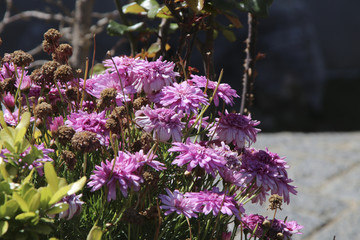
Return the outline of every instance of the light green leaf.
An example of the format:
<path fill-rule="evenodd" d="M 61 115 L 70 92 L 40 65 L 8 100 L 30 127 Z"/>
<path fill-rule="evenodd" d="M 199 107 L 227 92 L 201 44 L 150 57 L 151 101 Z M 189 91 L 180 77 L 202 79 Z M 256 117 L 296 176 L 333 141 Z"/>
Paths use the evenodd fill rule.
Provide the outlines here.
<path fill-rule="evenodd" d="M 49 205 L 52 205 L 58 202 L 64 197 L 66 196 L 68 191 L 69 191 L 71 187 L 70 185 L 66 185 L 68 186 L 61 187 L 51 198 L 49 202 Z"/>
<path fill-rule="evenodd" d="M 11 199 L 1 206 L 0 207 L 0 218 L 2 219 L 6 217 L 12 218 L 13 217 L 14 217 L 19 207 L 19 206 L 16 200 L 12 199 Z"/>
<path fill-rule="evenodd" d="M 58 190 L 59 181 L 57 175 L 53 166 L 50 162 L 46 162 L 44 165 L 44 167 L 45 177 L 48 183 L 53 194 L 57 192 Z"/>
<path fill-rule="evenodd" d="M 123 6 L 122 9 L 124 13 L 141 14 L 146 13 L 146 10 L 138 4 L 135 2 L 131 3 L 130 3 Z"/>
<path fill-rule="evenodd" d="M 138 30 L 142 27 L 144 23 L 142 22 L 129 26 L 128 26 L 121 24 L 118 23 L 112 20 L 110 20 L 108 25 L 107 28 L 107 33 L 111 36 L 117 36 L 122 35 L 127 32 L 130 32 Z"/>
<path fill-rule="evenodd" d="M 39 209 L 40 203 L 41 195 L 38 191 L 32 198 L 29 205 L 29 210 L 34 212 L 35 211 Z"/>
<path fill-rule="evenodd" d="M 35 188 L 31 187 L 31 188 L 27 190 L 25 194 L 23 194 L 23 197 L 24 201 L 28 203 L 29 205 L 30 203 L 31 202 L 33 197 L 37 192 L 37 190 Z"/>
<path fill-rule="evenodd" d="M 69 205 L 65 203 L 61 203 L 57 204 L 54 204 L 56 205 L 47 211 L 47 214 L 51 215 L 60 213 L 61 212 L 66 211 L 69 207 Z"/>
<path fill-rule="evenodd" d="M 39 188 L 39 190 L 38 190 L 41 195 L 40 202 L 40 208 L 45 209 L 47 209 L 49 205 L 49 202 L 53 194 L 50 188 L 51 187 L 41 187 L 43 188 Z"/>
<path fill-rule="evenodd" d="M 147 10 L 149 10 L 155 8 L 159 8 L 159 3 L 155 0 L 144 0 L 140 5 Z"/>
<path fill-rule="evenodd" d="M 6 163 L 4 162 L 2 157 L 0 157 L 0 173 L 3 179 L 7 181 L 9 177 L 9 175 L 6 169 Z"/>
<path fill-rule="evenodd" d="M 13 199 L 17 201 L 18 204 L 23 212 L 27 212 L 29 211 L 29 207 L 28 205 L 22 197 L 15 192 L 13 192 Z"/>
<path fill-rule="evenodd" d="M 38 215 L 34 212 L 25 212 L 27 213 L 22 213 L 17 215 L 15 218 L 15 220 L 26 221 L 34 218 Z"/>
<path fill-rule="evenodd" d="M 70 190 L 67 193 L 67 195 L 71 195 L 74 194 L 83 188 L 86 182 L 86 178 L 85 176 L 83 177 L 77 181 L 69 185 L 70 186 Z"/>
<path fill-rule="evenodd" d="M 152 44 L 151 45 L 148 50 L 147 52 L 150 53 L 156 53 L 161 50 L 161 43 L 157 42 L 156 42 Z"/>
<path fill-rule="evenodd" d="M 18 129 L 25 128 L 25 132 L 26 131 L 30 124 L 30 120 L 31 116 L 30 112 L 26 112 L 22 114 L 20 122 L 17 126 L 16 129 Z"/>
<path fill-rule="evenodd" d="M 7 221 L 0 221 L 0 237 L 2 236 L 7 232 L 8 228 L 9 225 Z"/>
<path fill-rule="evenodd" d="M 99 227 L 95 225 L 94 225 L 90 231 L 87 237 L 87 240 L 101 240 L 101 239 L 103 232 L 100 227 Z"/>
<path fill-rule="evenodd" d="M 167 6 L 165 6 L 161 8 L 156 15 L 156 17 L 161 18 L 171 18 L 173 17 L 170 10 L 169 10 Z"/>
<path fill-rule="evenodd" d="M 30 183 L 31 179 L 32 179 L 32 175 L 33 175 L 35 169 L 33 168 L 26 178 L 24 179 L 22 183 L 24 184 L 25 183 Z"/>

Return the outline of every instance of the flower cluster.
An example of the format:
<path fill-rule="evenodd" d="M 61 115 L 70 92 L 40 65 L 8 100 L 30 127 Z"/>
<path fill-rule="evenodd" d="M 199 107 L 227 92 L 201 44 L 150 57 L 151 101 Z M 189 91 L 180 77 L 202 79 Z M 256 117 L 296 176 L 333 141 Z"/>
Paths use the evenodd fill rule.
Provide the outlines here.
<path fill-rule="evenodd" d="M 11 129 L 9 136 L 24 136 L 27 140 L 12 147 L 8 142 L 10 137 L 5 138 L 0 157 L 15 174 L 10 178 L 20 182 L 31 177 L 30 171 L 35 168 L 36 183 L 49 182 L 49 189 L 40 191 L 44 196 L 32 191 L 24 199 L 38 198 L 29 203 L 29 209 L 49 199 L 51 210 L 43 212 L 52 217 L 57 214 L 63 227 L 74 226 L 63 222 L 77 220 L 84 229 L 92 229 L 95 223 L 103 224 L 106 234 L 115 238 L 122 238 L 124 232 L 129 237 L 141 232 L 146 239 L 170 238 L 184 239 L 196 231 L 202 239 L 230 239 L 232 235 L 227 226 L 232 222 L 258 237 L 265 236 L 269 239 L 275 239 L 278 233 L 290 239 L 293 234 L 298 234 L 302 227 L 295 222 L 273 220 L 268 228 L 263 227 L 266 218 L 258 215 L 245 215 L 244 204 L 248 202 L 264 204 L 269 194 L 277 194 L 289 204 L 291 195 L 297 193 L 287 173 L 288 166 L 285 160 L 267 149 L 259 150 L 250 147 L 257 139 L 259 121 L 253 120 L 251 116 L 229 111 L 239 95 L 227 84 L 213 81 L 203 76 L 177 72 L 182 66 L 165 60 L 161 57 L 152 61 L 138 57 L 114 57 L 103 62 L 104 72 L 98 72 L 87 79 L 81 79 L 78 71 L 73 71 L 67 62 L 72 52 L 68 45 L 59 44 L 60 34 L 54 29 L 45 34 L 44 51 L 52 55 L 52 60 L 30 73 L 26 67 L 32 58 L 18 52 L 4 57 L 0 69 L 0 91 L 3 114 L 0 118 L 2 125 L 17 126 L 23 112 L 28 112 L 29 130 Z M 67 187 L 66 183 L 84 176 L 88 179 L 83 194 L 75 195 L 75 190 L 79 183 Z M 55 171 L 49 173 L 48 163 L 44 162 L 53 162 Z M 150 227 L 139 230 L 139 226 L 145 222 Z M 216 112 L 221 100 L 224 111 Z M 174 235 L 165 235 L 168 229 L 174 230 Z M 49 174 L 55 175 L 59 174 L 51 181 Z M 84 237 L 73 235 L 75 239 Z M 85 178 L 81 182 L 85 185 Z"/>

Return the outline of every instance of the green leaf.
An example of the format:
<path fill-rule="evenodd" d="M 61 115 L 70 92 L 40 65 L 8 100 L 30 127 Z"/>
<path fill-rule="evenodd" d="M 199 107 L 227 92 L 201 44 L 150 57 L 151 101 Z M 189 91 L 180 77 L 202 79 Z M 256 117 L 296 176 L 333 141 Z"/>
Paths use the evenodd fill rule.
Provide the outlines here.
<path fill-rule="evenodd" d="M 50 234 L 53 230 L 53 228 L 48 224 L 42 223 L 40 223 L 35 226 L 37 227 L 32 228 L 31 231 L 41 234 L 46 235 Z"/>
<path fill-rule="evenodd" d="M 128 26 L 121 24 L 118 23 L 112 20 L 110 20 L 108 25 L 107 28 L 107 33 L 111 36 L 117 36 L 122 35 L 127 32 L 130 32 L 138 30 L 145 24 L 142 22 L 129 26 Z"/>
<path fill-rule="evenodd" d="M 38 215 L 34 212 L 25 212 L 27 213 L 22 213 L 17 215 L 15 218 L 15 220 L 26 221 L 27 221 L 36 217 Z"/>
<path fill-rule="evenodd" d="M 6 169 L 6 163 L 4 162 L 2 157 L 0 157 L 0 173 L 2 178 L 7 181 L 9 177 L 9 175 Z"/>
<path fill-rule="evenodd" d="M 70 185 L 66 185 L 68 186 L 61 187 L 51 198 L 49 202 L 49 205 L 52 205 L 58 202 L 64 197 L 66 196 L 68 191 L 69 191 L 71 187 Z"/>
<path fill-rule="evenodd" d="M 16 201 L 20 207 L 23 212 L 27 212 L 29 211 L 29 207 L 28 205 L 22 197 L 15 192 L 13 192 L 13 199 L 16 200 Z"/>
<path fill-rule="evenodd" d="M 44 169 L 46 181 L 47 181 L 53 194 L 57 192 L 58 190 L 59 181 L 57 175 L 53 166 L 50 162 L 46 162 L 44 165 Z"/>
<path fill-rule="evenodd" d="M 43 188 L 39 188 L 39 190 L 38 190 L 41 195 L 40 202 L 40 208 L 45 209 L 47 209 L 49 205 L 49 200 L 50 202 L 51 197 L 53 194 L 50 188 L 51 187 L 41 187 Z"/>
<path fill-rule="evenodd" d="M 67 193 L 67 195 L 71 195 L 74 194 L 83 188 L 86 182 L 86 178 L 85 176 L 83 177 L 77 181 L 69 185 L 70 186 L 70 190 Z"/>
<path fill-rule="evenodd" d="M 26 178 L 22 181 L 23 185 L 25 183 L 30 183 L 31 179 L 32 179 L 32 175 L 33 175 L 35 169 L 33 168 Z"/>
<path fill-rule="evenodd" d="M 20 122 L 17 126 L 16 129 L 18 129 L 25 128 L 25 132 L 26 131 L 30 124 L 30 120 L 31 116 L 30 112 L 26 112 L 22 114 Z"/>
<path fill-rule="evenodd" d="M 39 209 L 40 203 L 41 195 L 38 191 L 32 198 L 29 205 L 29 210 L 34 212 L 35 211 Z"/>
<path fill-rule="evenodd" d="M 156 0 L 145 0 L 139 5 L 148 11 L 147 14 L 148 18 L 154 18 L 160 10 L 161 8 L 159 4 Z"/>
<path fill-rule="evenodd" d="M 124 13 L 141 14 L 145 13 L 146 15 L 146 10 L 138 4 L 135 2 L 131 3 L 130 3 L 123 6 L 122 9 Z"/>
<path fill-rule="evenodd" d="M 2 219 L 6 217 L 12 218 L 13 217 L 14 217 L 19 207 L 19 206 L 16 200 L 12 199 L 11 199 L 1 206 L 0 207 L 0 218 Z"/>
<path fill-rule="evenodd" d="M 151 45 L 148 50 L 147 52 L 150 53 L 156 53 L 161 50 L 161 43 L 157 42 L 156 42 L 152 44 Z"/>
<path fill-rule="evenodd" d="M 0 237 L 2 236 L 7 232 L 8 228 L 9 225 L 7 221 L 0 221 Z"/>
<path fill-rule="evenodd" d="M 36 159 L 40 159 L 43 158 L 43 152 L 37 148 L 33 146 L 31 146 L 31 150 L 29 154 L 27 154 L 24 158 L 23 156 L 22 161 L 28 164 L 32 164 Z"/>
<path fill-rule="evenodd" d="M 101 240 L 101 239 L 103 232 L 100 227 L 99 227 L 95 225 L 94 225 L 90 231 L 87 237 L 87 240 Z"/>
<path fill-rule="evenodd" d="M 186 0 L 186 1 L 188 5 L 194 12 L 198 12 L 202 10 L 204 6 L 204 0 Z"/>
<path fill-rule="evenodd" d="M 37 190 L 33 187 L 29 188 L 31 189 L 27 189 L 27 190 L 23 196 L 24 201 L 28 203 L 29 204 L 32 200 L 33 196 L 37 193 Z"/>
<path fill-rule="evenodd" d="M 69 205 L 65 203 L 57 203 L 59 204 L 55 204 L 55 206 L 48 210 L 46 213 L 50 215 L 57 214 L 61 212 L 66 211 L 69 207 Z"/>
<path fill-rule="evenodd" d="M 226 39 L 231 42 L 235 42 L 236 41 L 236 37 L 234 33 L 232 31 L 224 29 L 223 31 L 222 29 L 222 32 Z"/>

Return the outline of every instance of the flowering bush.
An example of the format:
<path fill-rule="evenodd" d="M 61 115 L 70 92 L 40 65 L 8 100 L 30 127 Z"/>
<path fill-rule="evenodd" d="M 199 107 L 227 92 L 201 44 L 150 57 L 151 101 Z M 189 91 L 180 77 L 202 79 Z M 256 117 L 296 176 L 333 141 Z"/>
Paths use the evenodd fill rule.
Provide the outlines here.
<path fill-rule="evenodd" d="M 221 74 L 217 82 L 193 74 L 188 78 L 176 71 L 176 64 L 159 58 L 155 61 L 124 56 L 111 58 L 102 62 L 106 69 L 85 79 L 73 73 L 66 60 L 72 53 L 59 51 L 59 33 L 52 28 L 45 35 L 46 51 L 52 54 L 53 59 L 31 73 L 26 68 L 33 58 L 22 51 L 4 56 L 0 73 L 2 113 L 2 128 L 0 136 L 1 149 L 1 188 L 6 190 L 1 193 L 0 221 L 1 227 L 0 236 L 9 240 L 14 232 L 29 238 L 36 236 L 66 239 L 98 239 L 102 236 L 107 239 L 223 239 L 234 239 L 236 234 L 262 239 L 291 239 L 302 227 L 294 221 L 285 221 L 246 213 L 244 207 L 248 202 L 263 204 L 271 193 L 273 210 L 280 208 L 282 199 L 289 204 L 291 195 L 296 195 L 296 191 L 286 171 L 288 167 L 285 160 L 269 150 L 257 150 L 249 146 L 255 142 L 260 122 L 252 119 L 250 115 L 215 110 L 217 106 L 233 105 L 238 95 L 229 85 L 221 82 Z M 89 179 L 80 195 L 74 194 L 85 185 L 85 179 Z M 72 185 L 66 183 L 81 178 Z M 47 181 L 48 188 L 40 187 Z"/>

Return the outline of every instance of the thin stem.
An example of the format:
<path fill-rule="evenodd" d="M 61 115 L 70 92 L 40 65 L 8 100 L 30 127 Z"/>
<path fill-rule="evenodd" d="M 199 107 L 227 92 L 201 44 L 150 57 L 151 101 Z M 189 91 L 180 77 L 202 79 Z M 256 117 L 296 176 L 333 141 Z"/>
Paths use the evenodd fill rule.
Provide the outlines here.
<path fill-rule="evenodd" d="M 88 72 L 89 60 L 87 57 L 86 60 L 85 71 L 84 75 L 85 73 L 84 78 L 84 82 L 83 87 L 82 96 L 80 104 L 80 109 L 82 109 L 83 102 L 85 97 L 85 92 L 86 84 L 87 76 Z"/>

